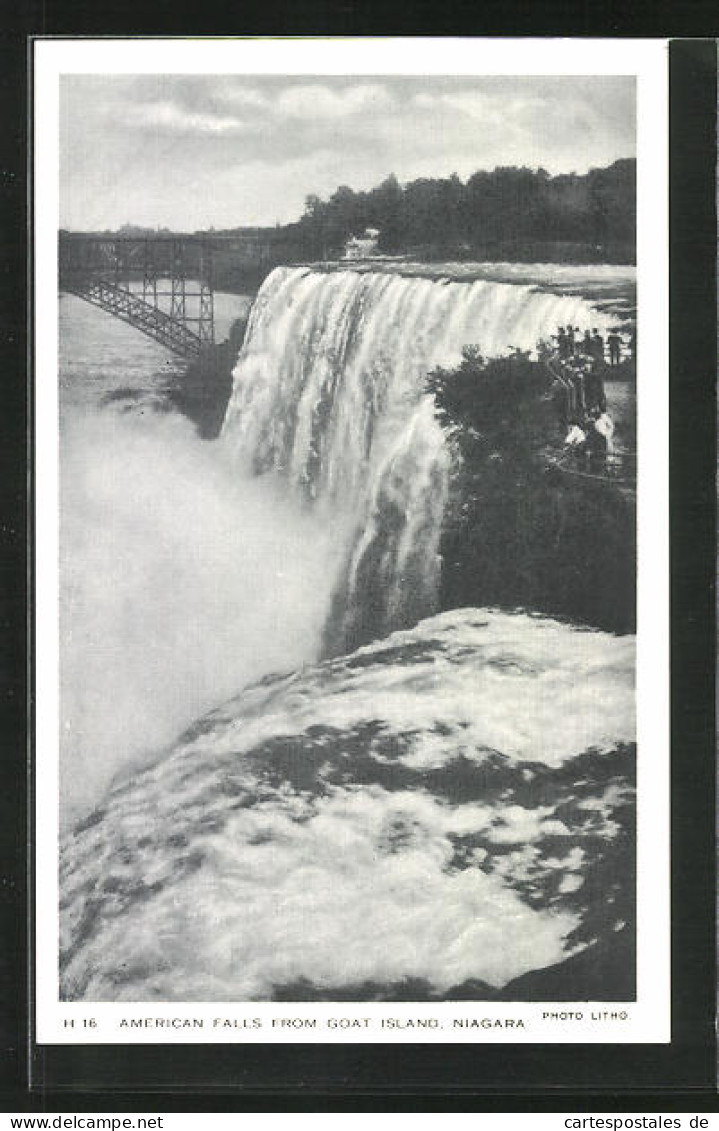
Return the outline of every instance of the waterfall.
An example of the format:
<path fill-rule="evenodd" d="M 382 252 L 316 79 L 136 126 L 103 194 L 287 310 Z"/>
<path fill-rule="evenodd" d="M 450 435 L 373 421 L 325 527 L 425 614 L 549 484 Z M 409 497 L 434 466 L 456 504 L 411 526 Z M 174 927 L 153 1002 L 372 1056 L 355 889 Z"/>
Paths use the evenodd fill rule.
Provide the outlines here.
<path fill-rule="evenodd" d="M 79 359 L 65 369 L 61 461 L 60 860 L 48 862 L 59 887 L 59 991 L 62 1002 L 117 1002 L 181 1020 L 189 1007 L 229 1021 L 232 1002 L 455 1002 L 481 1016 L 479 1001 L 634 1001 L 635 807 L 634 640 L 527 611 L 485 608 L 483 597 L 436 614 L 452 458 L 424 383 L 428 370 L 455 364 L 468 343 L 490 355 L 534 343 L 561 324 L 607 328 L 607 320 L 580 298 L 542 293 L 531 285 L 411 278 L 389 273 L 282 268 L 268 277 L 253 306 L 221 438 L 207 444 L 178 413 L 149 411 L 158 362 L 151 356 L 137 411 L 128 411 L 123 339 L 110 351 L 101 321 L 76 337 Z M 79 352 L 94 326 L 104 350 Z M 496 554 L 487 520 L 468 552 L 482 540 Z"/>
<path fill-rule="evenodd" d="M 274 470 L 287 478 L 300 497 L 322 514 L 344 549 L 344 568 L 337 585 L 328 639 L 330 652 L 358 645 L 395 628 L 406 627 L 435 610 L 440 570 L 438 550 L 449 477 L 449 455 L 430 400 L 422 394 L 427 373 L 438 365 L 450 366 L 459 362 L 464 345 L 474 344 L 489 358 L 514 347 L 531 350 L 563 324 L 606 329 L 615 321 L 580 297 L 542 292 L 537 287 L 484 280 L 462 282 L 347 270 L 329 271 L 282 267 L 268 276 L 255 301 L 234 375 L 234 385 L 221 436 L 241 471 L 258 474 Z"/>

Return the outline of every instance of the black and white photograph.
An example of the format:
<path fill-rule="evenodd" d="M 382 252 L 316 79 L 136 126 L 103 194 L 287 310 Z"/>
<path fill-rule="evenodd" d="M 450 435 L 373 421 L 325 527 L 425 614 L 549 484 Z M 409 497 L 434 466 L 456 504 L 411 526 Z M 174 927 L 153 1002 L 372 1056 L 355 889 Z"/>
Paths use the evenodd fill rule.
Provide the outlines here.
<path fill-rule="evenodd" d="M 56 141 L 42 152 L 47 207 L 38 208 L 38 278 L 49 320 L 38 317 L 39 613 L 45 648 L 38 673 L 38 1008 L 40 1031 L 64 1041 L 63 1019 L 94 1017 L 87 1041 L 668 1041 L 668 907 L 663 499 L 666 455 L 665 214 L 640 191 L 663 178 L 661 112 L 656 143 L 640 112 L 663 81 L 661 45 L 601 44 L 545 44 L 532 71 L 519 44 L 484 45 L 472 66 L 426 47 L 399 70 L 386 43 L 291 43 L 223 44 L 217 68 L 166 43 L 154 56 L 126 42 L 109 66 L 95 45 L 41 44 L 35 127 Z"/>

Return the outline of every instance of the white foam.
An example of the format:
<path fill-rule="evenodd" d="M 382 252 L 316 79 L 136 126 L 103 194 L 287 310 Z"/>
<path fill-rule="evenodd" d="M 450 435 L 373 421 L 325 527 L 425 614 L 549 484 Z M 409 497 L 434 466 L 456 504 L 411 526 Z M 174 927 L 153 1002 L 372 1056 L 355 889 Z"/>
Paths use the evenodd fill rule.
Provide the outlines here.
<path fill-rule="evenodd" d="M 326 529 L 285 499 L 277 482 L 242 482 L 224 465 L 220 447 L 198 441 L 188 423 L 172 415 L 76 412 L 68 418 L 62 440 L 62 807 L 65 821 L 96 803 L 118 769 L 154 755 L 204 710 L 269 671 L 288 669 L 316 656 L 327 603 L 333 551 Z"/>
<path fill-rule="evenodd" d="M 620 742 L 633 741 L 633 641 L 525 615 L 466 609 L 444 614 L 350 656 L 248 689 L 210 717 L 167 756 L 133 782 L 117 783 L 101 814 L 66 837 L 62 858 L 64 993 L 89 1000 L 259 1000 L 305 979 L 324 992 L 371 982 L 384 986 L 409 978 L 424 979 L 437 994 L 472 978 L 500 987 L 516 976 L 561 961 L 583 945 L 568 936 L 582 923 L 579 908 L 545 893 L 546 884 L 563 898 L 581 890 L 592 855 L 616 836 L 611 809 L 630 787 L 600 778 L 593 793 L 567 778 L 548 788 L 546 774 L 590 748 L 599 758 Z M 502 789 L 486 790 L 478 776 L 460 803 L 425 774 L 446 766 L 449 776 L 464 758 L 477 768 L 494 752 Z M 546 781 L 535 805 L 524 787 L 540 769 Z M 606 707 L 577 721 L 595 695 Z M 572 798 L 579 818 L 569 822 L 564 805 Z"/>

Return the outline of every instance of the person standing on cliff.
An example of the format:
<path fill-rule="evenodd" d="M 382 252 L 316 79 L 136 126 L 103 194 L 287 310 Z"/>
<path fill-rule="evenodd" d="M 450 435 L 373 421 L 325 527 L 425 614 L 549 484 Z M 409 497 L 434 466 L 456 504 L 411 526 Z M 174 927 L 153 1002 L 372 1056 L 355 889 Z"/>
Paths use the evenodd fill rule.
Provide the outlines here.
<path fill-rule="evenodd" d="M 587 405 L 585 393 L 585 380 L 587 372 L 587 364 L 577 357 L 571 367 L 570 371 L 570 379 L 574 389 L 575 397 L 575 403 L 579 421 L 583 419 L 586 413 Z"/>
<path fill-rule="evenodd" d="M 599 333 L 597 328 L 593 328 L 591 342 L 591 353 L 593 358 L 600 363 L 604 361 L 604 340 Z"/>
<path fill-rule="evenodd" d="M 594 470 L 601 471 L 605 469 L 608 457 L 613 454 L 613 446 L 614 424 L 608 413 L 604 412 L 597 414 L 595 410 L 587 431 L 587 448 L 589 456 L 590 467 Z"/>

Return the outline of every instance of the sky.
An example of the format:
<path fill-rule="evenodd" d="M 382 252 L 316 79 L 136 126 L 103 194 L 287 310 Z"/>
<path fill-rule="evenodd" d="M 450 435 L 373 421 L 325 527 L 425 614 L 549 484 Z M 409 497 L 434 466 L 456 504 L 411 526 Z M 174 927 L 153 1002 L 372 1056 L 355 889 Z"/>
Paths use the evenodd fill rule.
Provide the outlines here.
<path fill-rule="evenodd" d="M 583 172 L 635 154 L 635 82 L 632 77 L 598 76 L 377 77 L 174 75 L 64 75 L 61 80 L 60 149 L 60 225 L 73 230 L 113 229 L 125 223 L 188 230 L 286 223 L 300 218 L 309 193 L 326 199 L 341 183 L 365 191 L 393 172 L 402 183 L 418 178 L 458 175 L 465 181 L 475 170 L 510 164 L 543 167 L 550 173 Z"/>

